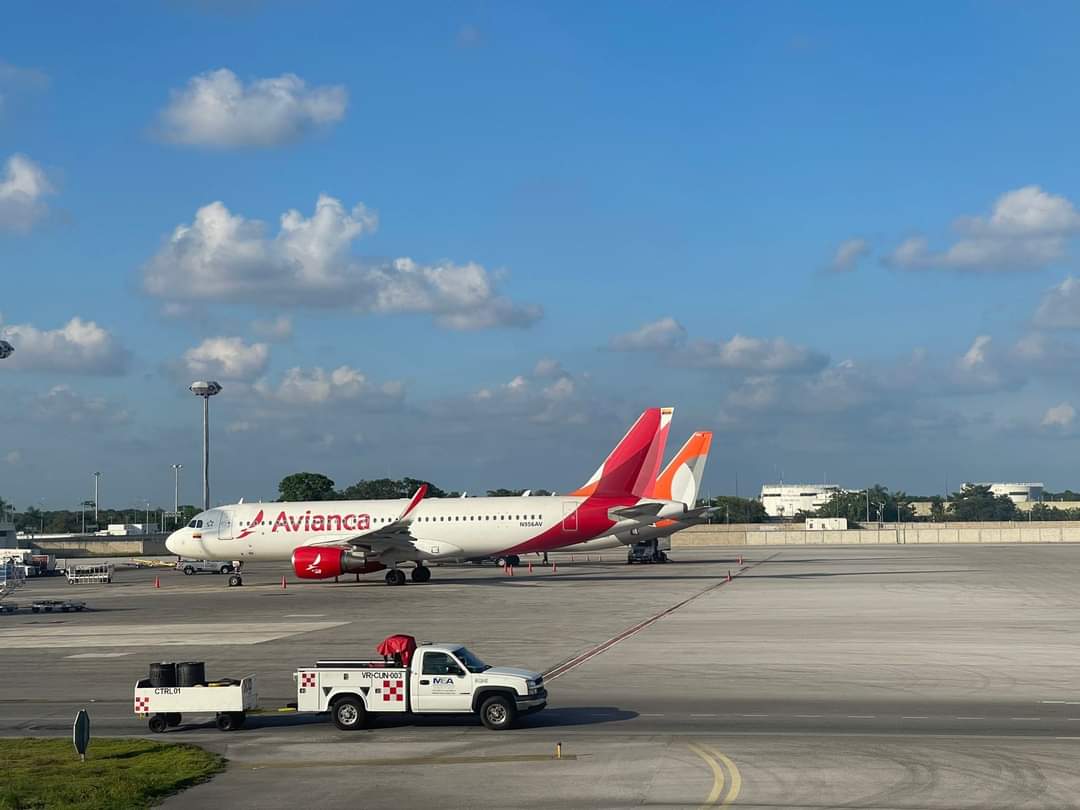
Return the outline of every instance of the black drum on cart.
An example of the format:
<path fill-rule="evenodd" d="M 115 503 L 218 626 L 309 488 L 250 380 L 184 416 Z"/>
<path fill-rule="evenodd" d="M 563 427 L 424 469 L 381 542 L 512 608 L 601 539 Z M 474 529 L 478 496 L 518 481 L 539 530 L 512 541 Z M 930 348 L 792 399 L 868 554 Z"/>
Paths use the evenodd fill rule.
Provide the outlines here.
<path fill-rule="evenodd" d="M 205 669 L 205 663 L 201 661 L 196 662 L 180 662 L 176 666 L 177 685 L 181 687 L 200 686 L 206 684 Z"/>
<path fill-rule="evenodd" d="M 150 664 L 149 675 L 150 685 L 154 687 L 173 687 L 177 686 L 177 665 L 173 662 L 156 662 Z"/>

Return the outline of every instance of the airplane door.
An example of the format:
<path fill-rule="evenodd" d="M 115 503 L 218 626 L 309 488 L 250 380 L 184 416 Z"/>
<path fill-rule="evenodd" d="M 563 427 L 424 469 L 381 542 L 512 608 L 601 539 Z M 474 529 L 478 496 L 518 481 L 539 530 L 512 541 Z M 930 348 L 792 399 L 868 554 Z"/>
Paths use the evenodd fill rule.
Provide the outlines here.
<path fill-rule="evenodd" d="M 564 515 L 562 523 L 563 532 L 576 532 L 578 527 L 577 511 L 578 507 L 578 502 L 563 502 L 563 511 Z"/>
<path fill-rule="evenodd" d="M 231 540 L 233 536 L 232 517 L 230 513 L 226 511 L 218 511 L 218 539 L 225 540 Z"/>

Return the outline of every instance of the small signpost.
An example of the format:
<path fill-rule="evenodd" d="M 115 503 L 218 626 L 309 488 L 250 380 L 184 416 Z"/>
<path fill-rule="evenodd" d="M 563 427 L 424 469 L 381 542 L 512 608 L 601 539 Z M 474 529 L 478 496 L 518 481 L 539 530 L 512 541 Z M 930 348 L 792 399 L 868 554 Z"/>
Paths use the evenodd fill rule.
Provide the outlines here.
<path fill-rule="evenodd" d="M 81 761 L 85 762 L 85 755 L 90 739 L 90 719 L 86 709 L 80 709 L 75 719 L 73 727 L 73 741 L 75 749 L 80 756 Z"/>

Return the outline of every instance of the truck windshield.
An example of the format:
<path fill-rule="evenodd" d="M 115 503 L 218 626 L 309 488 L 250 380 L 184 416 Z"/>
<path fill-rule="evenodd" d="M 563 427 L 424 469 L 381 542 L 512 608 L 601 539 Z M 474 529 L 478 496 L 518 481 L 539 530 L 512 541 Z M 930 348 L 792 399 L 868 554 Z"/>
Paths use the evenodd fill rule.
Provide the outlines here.
<path fill-rule="evenodd" d="M 465 647 L 461 647 L 454 650 L 454 654 L 463 665 L 472 673 L 480 673 L 485 671 L 491 667 L 486 664 Z"/>

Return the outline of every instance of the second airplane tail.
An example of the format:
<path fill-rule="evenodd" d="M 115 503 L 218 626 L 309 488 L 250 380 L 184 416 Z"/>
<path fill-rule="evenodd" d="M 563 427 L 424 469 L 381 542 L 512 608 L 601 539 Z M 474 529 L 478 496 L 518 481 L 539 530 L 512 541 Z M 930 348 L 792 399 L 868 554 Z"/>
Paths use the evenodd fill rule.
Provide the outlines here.
<path fill-rule="evenodd" d="M 656 481 L 652 496 L 664 500 L 678 501 L 686 504 L 689 509 L 694 509 L 703 478 L 713 435 L 710 431 L 700 431 L 693 434 L 673 458 Z"/>
<path fill-rule="evenodd" d="M 585 485 L 570 494 L 581 496 L 597 495 L 603 497 L 648 497 L 655 486 L 656 478 L 663 456 L 674 408 L 667 407 L 646 409 Z"/>

